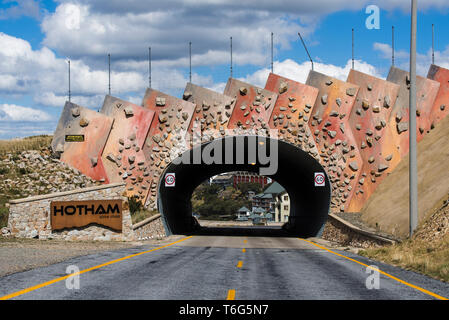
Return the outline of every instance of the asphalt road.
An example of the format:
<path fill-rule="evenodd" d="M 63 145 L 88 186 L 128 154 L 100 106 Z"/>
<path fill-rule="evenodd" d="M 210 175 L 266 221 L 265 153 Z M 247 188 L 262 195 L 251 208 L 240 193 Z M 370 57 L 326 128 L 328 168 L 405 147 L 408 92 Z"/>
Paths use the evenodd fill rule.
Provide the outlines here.
<path fill-rule="evenodd" d="M 167 246 L 130 248 L 78 257 L 53 265 L 11 275 L 0 278 L 0 297 L 16 299 L 108 299 L 211 300 L 233 299 L 238 300 L 292 300 L 311 299 L 368 300 L 435 299 L 439 297 L 449 297 L 449 285 L 419 274 L 379 263 L 344 251 L 328 250 L 301 239 L 282 237 L 196 235 L 190 238 L 178 237 L 181 241 Z M 371 276 L 368 282 L 371 286 L 376 285 L 375 276 L 365 265 L 374 265 L 386 274 L 379 274 L 378 288 L 367 289 L 367 278 Z M 78 290 L 74 276 L 65 279 L 68 266 L 76 266 L 81 271 Z M 17 293 L 15 297 L 6 295 Z"/>

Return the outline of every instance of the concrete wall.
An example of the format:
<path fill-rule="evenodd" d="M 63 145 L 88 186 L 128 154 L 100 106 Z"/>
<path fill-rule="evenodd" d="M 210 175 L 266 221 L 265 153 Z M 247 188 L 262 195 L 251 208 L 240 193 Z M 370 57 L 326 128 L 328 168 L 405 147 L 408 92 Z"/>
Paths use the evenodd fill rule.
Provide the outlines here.
<path fill-rule="evenodd" d="M 165 230 L 161 219 L 161 215 L 157 214 L 142 221 L 134 225 L 133 227 L 136 239 L 139 240 L 145 240 L 157 238 L 162 238 L 166 236 Z"/>
<path fill-rule="evenodd" d="M 32 197 L 9 201 L 10 207 L 8 226 L 12 236 L 27 238 L 77 240 L 110 240 L 125 241 L 134 240 L 135 238 L 131 217 L 127 205 L 127 198 L 123 196 L 126 185 L 123 183 L 112 184 L 99 186 Z M 107 200 L 110 199 L 123 199 L 124 203 L 122 215 L 123 216 L 122 229 L 121 233 L 109 229 L 105 227 L 94 225 L 78 228 L 67 229 L 60 231 L 54 231 L 51 229 L 50 216 L 50 203 L 53 201 L 71 201 L 94 200 Z"/>

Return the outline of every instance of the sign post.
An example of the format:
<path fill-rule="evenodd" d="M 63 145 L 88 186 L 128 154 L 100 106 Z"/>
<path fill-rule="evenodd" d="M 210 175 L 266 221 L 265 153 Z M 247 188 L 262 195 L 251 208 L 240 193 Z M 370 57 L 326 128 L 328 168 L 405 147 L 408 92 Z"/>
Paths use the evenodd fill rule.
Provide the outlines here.
<path fill-rule="evenodd" d="M 166 173 L 165 178 L 165 187 L 174 187 L 175 185 L 175 173 Z"/>
<path fill-rule="evenodd" d="M 316 172 L 314 176 L 315 187 L 324 187 L 325 185 L 325 174 L 321 172 Z"/>

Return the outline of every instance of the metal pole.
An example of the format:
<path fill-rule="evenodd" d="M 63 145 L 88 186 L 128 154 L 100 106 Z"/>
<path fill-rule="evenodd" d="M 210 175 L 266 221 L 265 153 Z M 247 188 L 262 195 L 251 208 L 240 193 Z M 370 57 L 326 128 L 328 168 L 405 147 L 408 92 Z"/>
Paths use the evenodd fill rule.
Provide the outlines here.
<path fill-rule="evenodd" d="M 70 103 L 71 101 L 71 79 L 70 70 L 71 72 L 70 67 L 70 60 L 68 60 L 68 82 L 69 86 L 68 89 L 69 89 L 68 93 L 69 99 L 68 97 L 69 101 Z"/>
<path fill-rule="evenodd" d="M 418 196 L 417 173 L 417 154 L 416 111 L 417 104 L 416 99 L 416 48 L 417 26 L 417 0 L 411 0 L 411 36 L 410 59 L 410 98 L 409 121 L 410 125 L 409 142 L 409 161 L 410 165 L 409 172 L 409 199 L 410 237 L 412 236 L 418 224 Z"/>
<path fill-rule="evenodd" d="M 396 65 L 395 64 L 395 44 L 394 39 L 395 41 L 394 36 L 394 26 L 392 26 L 392 66 Z"/>
<path fill-rule="evenodd" d="M 353 70 L 355 66 L 354 59 L 354 28 L 352 28 L 352 68 Z"/>
<path fill-rule="evenodd" d="M 435 38 L 434 33 L 435 35 L 434 30 L 434 24 L 432 24 L 432 64 L 435 64 Z"/>
<path fill-rule="evenodd" d="M 189 71 L 190 69 L 189 74 L 189 81 L 191 84 L 192 80 L 192 69 L 191 54 L 191 44 L 193 43 L 189 42 Z"/>
<path fill-rule="evenodd" d="M 274 57 L 273 48 L 273 32 L 271 32 L 271 72 L 274 73 L 273 62 Z"/>
<path fill-rule="evenodd" d="M 111 95 L 111 69 L 110 58 L 110 54 L 108 54 L 108 71 L 109 69 L 108 74 L 109 81 L 108 83 L 109 95 Z"/>
<path fill-rule="evenodd" d="M 231 58 L 230 65 L 230 78 L 234 77 L 233 76 L 233 54 L 232 39 L 232 35 L 230 38 L 230 60 Z"/>
<path fill-rule="evenodd" d="M 314 64 L 312 59 L 307 48 L 303 39 L 300 33 L 298 31 L 298 34 L 300 38 L 305 49 L 310 61 L 311 61 L 312 71 L 314 70 Z"/>
<path fill-rule="evenodd" d="M 149 47 L 149 88 L 153 87 L 152 86 L 151 80 L 152 82 L 151 73 L 151 59 L 152 61 L 151 53 L 151 47 Z"/>

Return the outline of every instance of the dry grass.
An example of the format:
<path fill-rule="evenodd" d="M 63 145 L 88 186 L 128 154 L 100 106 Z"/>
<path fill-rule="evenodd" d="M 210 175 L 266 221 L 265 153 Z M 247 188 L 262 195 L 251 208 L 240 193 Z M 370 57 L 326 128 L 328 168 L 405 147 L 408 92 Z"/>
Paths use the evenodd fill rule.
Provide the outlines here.
<path fill-rule="evenodd" d="M 40 136 L 35 136 L 18 139 L 4 140 L 0 140 L 0 155 L 3 155 L 7 153 L 17 153 L 28 150 L 40 150 L 41 148 L 50 146 L 53 137 L 49 135 L 38 135 Z"/>
<path fill-rule="evenodd" d="M 156 211 L 151 211 L 143 209 L 140 210 L 135 212 L 131 214 L 132 221 L 133 225 L 146 219 L 154 215 L 158 214 L 158 212 Z"/>
<path fill-rule="evenodd" d="M 449 233 L 445 237 L 440 240 L 431 242 L 419 239 L 407 240 L 399 244 L 381 248 L 363 250 L 358 253 L 369 258 L 415 271 L 449 283 Z"/>

